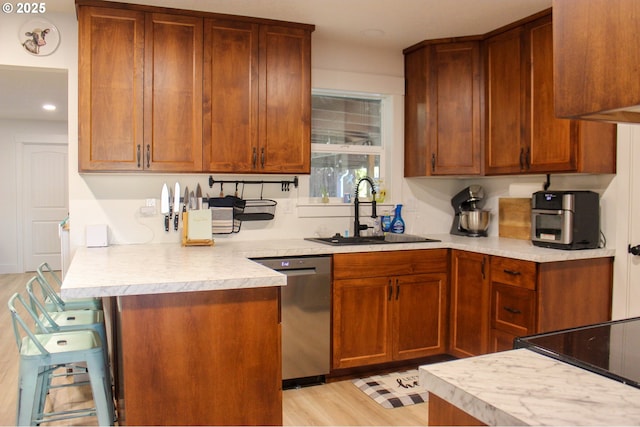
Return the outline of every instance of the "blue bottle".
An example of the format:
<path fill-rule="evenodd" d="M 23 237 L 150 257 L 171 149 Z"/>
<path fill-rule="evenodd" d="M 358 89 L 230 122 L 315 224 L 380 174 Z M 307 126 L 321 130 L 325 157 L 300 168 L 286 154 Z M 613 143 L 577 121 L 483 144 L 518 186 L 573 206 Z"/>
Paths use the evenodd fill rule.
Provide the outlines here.
<path fill-rule="evenodd" d="M 393 218 L 391 222 L 391 232 L 393 233 L 400 234 L 404 233 L 405 229 L 405 224 L 401 216 L 402 203 L 395 206 L 395 213 Z"/>

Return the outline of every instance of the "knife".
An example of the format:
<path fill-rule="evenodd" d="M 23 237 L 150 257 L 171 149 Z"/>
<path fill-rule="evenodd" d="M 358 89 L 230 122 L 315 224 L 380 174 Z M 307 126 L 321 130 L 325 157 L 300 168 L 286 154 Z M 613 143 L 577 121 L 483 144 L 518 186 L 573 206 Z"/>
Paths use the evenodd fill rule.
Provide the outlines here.
<path fill-rule="evenodd" d="M 194 210 L 196 205 L 194 192 L 192 191 L 190 191 L 189 198 L 189 210 Z"/>
<path fill-rule="evenodd" d="M 180 185 L 177 181 L 175 185 L 174 198 L 174 211 L 175 215 L 174 220 L 174 230 L 176 231 L 178 230 L 179 220 L 180 214 L 179 216 L 180 208 Z"/>
<path fill-rule="evenodd" d="M 197 209 L 200 210 L 201 210 L 203 205 L 202 194 L 201 188 L 199 183 L 198 182 L 196 189 L 196 190 Z"/>
<path fill-rule="evenodd" d="M 183 212 L 182 218 L 184 222 L 184 212 L 188 211 L 187 210 L 187 207 L 189 203 L 189 193 L 188 186 L 186 186 L 185 189 L 184 193 L 183 206 L 182 212 Z"/>
<path fill-rule="evenodd" d="M 161 213 L 165 215 L 164 222 L 165 231 L 169 232 L 169 214 L 170 210 L 169 205 L 169 191 L 165 182 L 162 187 L 161 198 Z"/>

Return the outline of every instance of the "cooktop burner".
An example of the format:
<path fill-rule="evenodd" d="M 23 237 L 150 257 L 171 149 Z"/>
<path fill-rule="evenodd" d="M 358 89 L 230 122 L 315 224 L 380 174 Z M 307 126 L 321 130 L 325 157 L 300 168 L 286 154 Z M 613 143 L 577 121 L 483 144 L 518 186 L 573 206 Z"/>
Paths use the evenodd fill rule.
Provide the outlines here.
<path fill-rule="evenodd" d="M 526 348 L 539 353 L 605 376 L 640 389 L 640 317 L 637 317 L 577 328 L 517 338 L 514 345 L 515 348 Z"/>

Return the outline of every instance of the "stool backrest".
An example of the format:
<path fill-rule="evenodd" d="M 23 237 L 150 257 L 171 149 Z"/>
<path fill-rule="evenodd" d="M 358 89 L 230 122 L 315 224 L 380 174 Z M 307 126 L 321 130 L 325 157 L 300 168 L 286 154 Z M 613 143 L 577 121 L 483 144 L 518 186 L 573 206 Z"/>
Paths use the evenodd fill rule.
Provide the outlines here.
<path fill-rule="evenodd" d="M 35 336 L 26 322 L 18 312 L 18 306 L 20 306 L 20 311 L 26 313 L 35 323 L 40 330 L 47 330 L 46 326 L 39 320 L 37 316 L 19 293 L 14 293 L 8 302 L 8 307 L 11 315 L 16 342 L 19 353 L 22 349 L 23 341 L 23 337 L 28 337 L 43 355 L 47 355 L 50 354 Z"/>
<path fill-rule="evenodd" d="M 47 262 L 43 262 L 37 269 L 36 272 L 43 290 L 43 291 L 49 299 L 57 307 L 58 311 L 64 311 L 64 302 L 52 285 L 53 281 L 59 290 L 63 281 L 56 275 Z"/>
<path fill-rule="evenodd" d="M 39 277 L 40 276 L 35 276 L 27 282 L 26 289 L 30 300 L 31 312 L 37 316 L 41 323 L 45 323 L 44 320 L 46 320 L 47 328 L 43 329 L 38 328 L 37 333 L 45 333 L 59 331 L 60 329 L 59 325 L 54 320 L 45 307 L 44 300 L 37 297 L 34 290 L 34 284 L 37 284 L 41 290 L 44 298 L 46 294 L 45 287 Z"/>

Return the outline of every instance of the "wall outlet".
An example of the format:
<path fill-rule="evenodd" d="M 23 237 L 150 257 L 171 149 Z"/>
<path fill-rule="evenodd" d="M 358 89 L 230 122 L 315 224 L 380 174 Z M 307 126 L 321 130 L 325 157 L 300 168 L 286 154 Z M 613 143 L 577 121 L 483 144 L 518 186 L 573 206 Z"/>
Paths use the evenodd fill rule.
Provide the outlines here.
<path fill-rule="evenodd" d="M 140 215 L 144 217 L 150 217 L 156 215 L 156 210 L 155 206 L 144 206 L 140 207 Z"/>
<path fill-rule="evenodd" d="M 154 207 L 155 209 L 156 203 L 156 199 L 146 199 L 145 206 L 148 207 Z"/>

